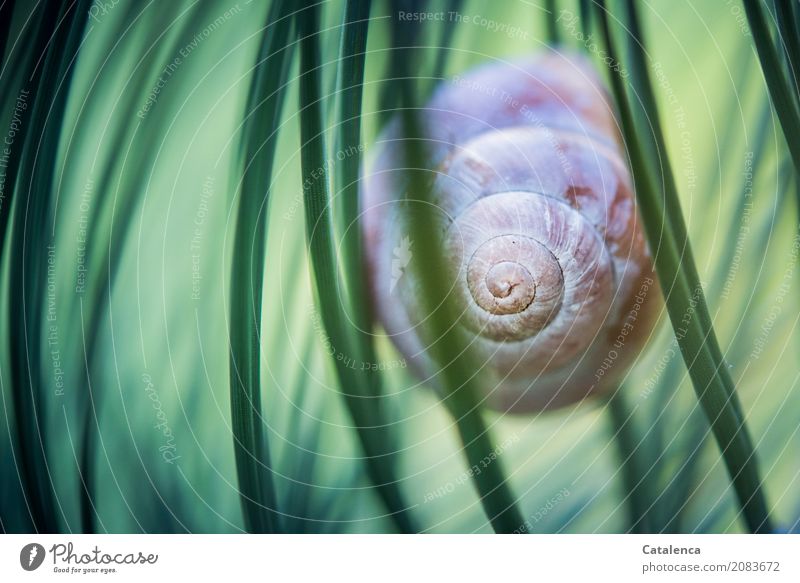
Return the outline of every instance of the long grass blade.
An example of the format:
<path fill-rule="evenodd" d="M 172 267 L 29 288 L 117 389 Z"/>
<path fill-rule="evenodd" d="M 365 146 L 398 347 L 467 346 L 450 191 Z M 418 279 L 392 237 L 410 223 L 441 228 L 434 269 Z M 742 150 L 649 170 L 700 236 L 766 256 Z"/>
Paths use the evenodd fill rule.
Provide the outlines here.
<path fill-rule="evenodd" d="M 592 6 L 593 0 L 579 0 L 579 13 L 584 33 L 588 35 L 592 28 L 592 13 L 593 15 Z"/>
<path fill-rule="evenodd" d="M 763 12 L 764 8 L 760 0 L 743 0 L 744 6 L 750 26 L 765 80 L 782 127 L 783 133 L 794 163 L 796 171 L 800 174 L 800 112 L 796 95 L 791 92 L 790 85 L 782 68 L 777 50 L 771 38 L 770 32 Z"/>
<path fill-rule="evenodd" d="M 551 46 L 559 44 L 561 42 L 560 33 L 558 25 L 557 4 L 557 0 L 546 0 L 545 7 L 547 14 L 546 21 L 547 37 L 547 41 Z"/>
<path fill-rule="evenodd" d="M 230 324 L 231 352 L 230 393 L 234 446 L 245 526 L 249 532 L 275 532 L 280 530 L 269 450 L 263 430 L 260 372 L 261 349 L 260 334 L 263 277 L 265 261 L 266 232 L 272 174 L 285 89 L 292 52 L 290 48 L 290 1 L 275 0 L 269 10 L 257 67 L 251 84 L 248 102 L 248 119 L 242 135 L 243 152 L 247 163 L 241 182 L 242 198 L 238 207 L 231 276 Z"/>
<path fill-rule="evenodd" d="M 432 76 L 432 83 L 436 83 L 444 77 L 448 59 L 451 53 L 450 47 L 457 29 L 457 27 L 447 25 L 443 27 L 435 63 Z M 447 5 L 447 13 L 452 14 L 461 13 L 463 8 L 464 0 L 448 0 Z"/>
<path fill-rule="evenodd" d="M 421 253 L 415 267 L 420 283 L 419 299 L 424 316 L 421 320 L 431 324 L 426 331 L 434 340 L 427 348 L 440 369 L 444 404 L 455 421 L 465 457 L 470 467 L 481 467 L 482 471 L 472 475 L 483 508 L 495 532 L 502 533 L 525 532 L 526 526 L 510 488 L 500 461 L 496 457 L 490 433 L 481 415 L 478 383 L 474 363 L 466 340 L 453 324 L 461 316 L 445 293 L 450 286 L 443 276 L 447 271 L 443 264 L 443 257 L 436 253 Z M 421 208 L 430 209 L 428 197 L 429 184 L 423 170 L 426 166 L 425 137 L 416 115 L 416 75 L 411 67 L 420 57 L 420 49 L 415 47 L 419 32 L 417 27 L 396 23 L 392 30 L 393 49 L 386 91 L 399 102 L 404 139 L 401 145 L 403 158 L 402 167 L 408 169 L 408 187 L 405 193 L 417 193 L 418 198 L 409 202 L 422 202 Z M 415 241 L 437 241 L 439 228 L 431 212 L 424 211 L 403 217 Z"/>
<path fill-rule="evenodd" d="M 20 95 L 27 95 L 39 87 L 44 68 L 39 60 L 45 53 L 58 24 L 60 6 L 56 1 L 43 6 L 35 26 L 35 30 L 29 33 L 33 39 L 29 51 L 21 51 L 15 55 L 13 62 L 3 63 L 9 77 L 13 77 L 8 69 L 25 67 L 24 76 L 18 80 L 18 85 L 12 94 L 11 88 L 15 86 L 7 78 L 3 80 L 7 94 L 2 96 L 3 106 L 14 108 L 15 102 Z M 4 251 L 8 240 L 6 235 L 12 211 L 17 180 L 19 175 L 26 136 L 30 135 L 29 124 L 22 124 L 19 132 L 8 152 L 5 173 L 5 184 L 6 196 L 0 200 L 0 252 Z M 18 113 L 30 115 L 30 104 L 26 104 L 26 109 Z M 11 14 L 6 12 L 5 16 L 11 21 Z"/>
<path fill-rule="evenodd" d="M 340 85 L 340 124 L 338 130 L 338 152 L 342 158 L 335 173 L 336 189 L 341 199 L 342 255 L 343 271 L 358 344 L 365 355 L 364 362 L 374 362 L 371 337 L 368 333 L 372 325 L 370 314 L 368 294 L 364 283 L 367 279 L 363 261 L 362 236 L 359 226 L 360 211 L 359 192 L 359 174 L 361 163 L 361 118 L 367 39 L 371 1 L 348 0 L 345 10 L 345 17 L 341 36 L 339 81 Z M 372 382 L 379 382 L 379 375 L 373 375 Z"/>
<path fill-rule="evenodd" d="M 779 34 L 778 38 L 781 42 L 789 68 L 790 76 L 789 74 L 790 87 L 794 89 L 794 95 L 796 103 L 800 108 L 800 33 L 797 28 L 797 24 L 795 18 L 795 13 L 798 9 L 796 1 L 794 3 L 789 0 L 778 0 L 776 3 L 776 14 Z"/>
<path fill-rule="evenodd" d="M 405 22 L 397 18 L 392 18 L 392 25 L 390 29 L 392 50 L 389 56 L 390 61 L 388 66 L 390 71 L 400 71 L 408 60 L 414 58 L 415 49 L 421 42 L 421 27 L 413 22 Z M 380 113 L 382 125 L 392 115 L 399 102 L 399 96 L 396 90 L 396 78 L 387 80 L 382 87 L 380 97 Z M 426 0 L 389 0 L 389 4 L 392 14 L 397 15 L 401 13 L 418 13 L 426 11 Z M 423 77 L 424 73 L 414 70 L 415 77 Z"/>
<path fill-rule="evenodd" d="M 0 5 L 0 70 L 5 61 L 5 51 L 8 43 L 9 33 L 14 12 L 15 0 L 8 0 Z"/>
<path fill-rule="evenodd" d="M 50 274 L 54 267 L 55 247 L 52 241 L 53 175 L 61 130 L 60 121 L 64 111 L 75 58 L 87 20 L 88 2 L 82 1 L 74 5 L 66 2 L 45 7 L 40 36 L 50 34 L 43 62 L 38 63 L 31 77 L 41 75 L 34 90 L 29 125 L 22 148 L 16 186 L 20 195 L 15 204 L 15 227 L 12 232 L 10 247 L 11 286 L 9 324 L 11 355 L 11 368 L 20 463 L 25 484 L 24 491 L 33 525 L 37 532 L 59 532 L 59 516 L 67 522 L 56 494 L 47 454 L 47 442 L 44 387 L 51 385 L 41 376 L 45 366 L 45 359 L 51 356 L 43 351 L 43 310 L 54 297 L 49 297 Z"/>
<path fill-rule="evenodd" d="M 752 532 L 768 532 L 771 528 L 754 452 L 728 370 L 718 345 L 693 259 L 676 187 L 666 154 L 665 142 L 657 117 L 658 111 L 643 56 L 644 46 L 634 2 L 627 2 L 630 33 L 637 38 L 643 49 L 630 53 L 632 66 L 637 68 L 641 83 L 635 87 L 642 108 L 652 116 L 652 134 L 635 127 L 633 112 L 620 76 L 611 74 L 612 87 L 617 101 L 647 236 L 655 255 L 655 265 L 665 293 L 668 313 L 679 340 L 679 346 L 700 402 L 710 423 L 735 489 L 748 527 Z M 608 54 L 616 62 L 617 56 L 610 28 L 605 2 L 601 0 L 596 6 Z M 647 161 L 642 155 L 641 139 L 653 139 L 660 154 L 660 160 Z M 654 179 L 653 165 L 663 165 L 664 191 L 658 188 Z"/>
<path fill-rule="evenodd" d="M 485 512 L 496 533 L 524 533 L 526 525 L 518 508 L 499 459 L 495 459 L 493 443 L 488 429 L 481 415 L 479 395 L 479 382 L 467 340 L 454 324 L 461 317 L 447 293 L 450 286 L 443 274 L 447 273 L 442 255 L 435 253 L 421 253 L 416 269 L 419 275 L 420 287 L 419 299 L 423 316 L 422 321 L 431 322 L 427 332 L 434 340 L 427 348 L 440 369 L 444 395 L 444 403 L 455 421 L 465 456 L 470 467 L 483 468 L 472 476 Z M 410 202 L 429 202 L 429 185 L 423 170 L 426 166 L 425 135 L 419 126 L 414 103 L 413 79 L 403 67 L 394 74 L 400 98 L 404 134 L 402 167 L 408 169 L 409 178 L 406 193 L 419 193 L 419 198 Z M 431 213 L 432 204 L 423 204 L 423 211 L 405 216 L 408 230 L 413 234 L 414 240 L 437 241 L 439 227 Z"/>
<path fill-rule="evenodd" d="M 341 348 L 340 352 L 350 358 L 356 353 L 354 336 L 348 332 L 345 315 L 339 299 L 339 267 L 335 251 L 331 201 L 328 188 L 328 180 L 321 87 L 321 63 L 318 34 L 319 10 L 318 5 L 308 4 L 297 15 L 301 57 L 300 82 L 301 161 L 303 176 L 311 177 L 315 172 L 320 178 L 303 181 L 307 238 L 317 298 L 323 326 L 334 345 Z M 387 424 L 378 404 L 380 400 L 369 385 L 369 377 L 350 367 L 344 359 L 336 358 L 334 362 L 340 385 L 349 411 L 358 430 L 360 441 L 366 455 L 367 470 L 398 528 L 403 532 L 414 532 L 415 528 L 408 509 L 405 505 L 393 467 L 393 456 L 388 455 L 386 448 L 391 442 Z M 355 129 L 350 127 L 345 139 L 352 139 Z M 350 283 L 355 286 L 364 285 L 363 281 Z M 352 61 L 347 66 L 363 67 Z M 357 82 L 352 88 L 360 91 Z"/>
<path fill-rule="evenodd" d="M 635 428 L 633 418 L 634 412 L 627 402 L 623 388 L 618 388 L 608 401 L 608 408 L 614 439 L 619 455 L 621 472 L 629 515 L 629 532 L 638 533 L 647 533 L 655 531 L 650 519 L 649 512 L 653 505 L 651 494 L 655 491 L 651 484 L 651 467 L 647 467 L 647 462 L 644 449 L 645 440 Z"/>
<path fill-rule="evenodd" d="M 685 428 L 684 442 L 680 444 L 680 451 L 685 452 L 685 457 L 674 476 L 670 478 L 655 507 L 652 514 L 656 516 L 657 532 L 662 533 L 683 533 L 691 531 L 691 527 L 685 524 L 686 511 L 700 470 L 698 462 L 710 433 L 701 408 L 693 408 L 689 413 Z"/>
<path fill-rule="evenodd" d="M 674 441 L 674 422 L 686 428 L 687 436 L 681 450 L 690 452 L 681 465 L 677 475 L 669 465 L 654 461 L 656 465 L 654 483 L 665 485 L 657 497 L 651 514 L 655 532 L 681 532 L 688 503 L 687 498 L 691 493 L 698 470 L 697 465 L 700 453 L 708 437 L 708 427 L 706 419 L 698 409 L 692 408 L 689 421 L 685 423 L 686 410 L 682 407 L 669 407 L 675 398 L 674 387 L 681 382 L 680 366 L 683 362 L 671 358 L 655 391 L 656 400 L 652 409 L 658 416 L 651 430 L 647 446 L 665 456 L 669 441 Z M 723 255 L 710 279 L 708 294 L 711 298 L 719 298 L 723 293 L 729 270 L 739 242 L 723 246 Z M 747 149 L 754 152 L 753 168 L 759 168 L 758 162 L 765 147 L 768 130 L 772 128 L 770 106 L 766 98 L 756 125 L 756 137 Z M 741 153 L 735 142 L 735 124 L 728 124 L 720 140 L 722 149 L 720 153 L 721 169 L 741 164 Z M 730 232 L 735 232 L 740 228 L 752 188 L 751 179 L 746 174 L 742 179 L 736 211 L 728 221 Z M 735 87 L 745 86 L 751 72 L 748 58 L 751 48 L 743 43 L 738 51 L 736 62 L 741 63 L 736 74 Z M 726 110 L 720 118 L 724 120 L 734 119 L 742 104 L 739 95 L 732 93 Z M 723 172 L 713 172 L 704 191 L 714 193 L 721 192 Z M 705 233 L 707 240 L 713 234 L 709 231 Z M 662 414 L 669 409 L 672 413 L 668 415 Z M 676 415 L 682 416 L 680 420 L 676 420 Z M 733 313 L 738 313 L 733 307 Z"/>
<path fill-rule="evenodd" d="M 128 220 L 139 203 L 139 193 L 146 189 L 147 175 L 137 170 L 151 166 L 158 150 L 134 147 L 135 142 L 147 132 L 126 125 L 118 127 L 112 134 L 107 150 L 115 154 L 103 165 L 94 192 L 117 192 L 116 196 L 107 200 L 99 199 L 90 208 L 87 224 L 94 225 L 88 239 L 104 236 L 103 225 L 108 229 L 108 246 L 87 246 L 85 263 L 93 275 L 87 281 L 80 304 L 82 320 L 81 327 L 85 332 L 83 344 L 84 350 L 78 367 L 86 369 L 82 386 L 77 387 L 78 405 L 83 414 L 79 464 L 81 529 L 85 533 L 103 532 L 104 527 L 97 508 L 97 462 L 102 452 L 108 462 L 106 448 L 102 447 L 101 422 L 104 393 L 95 389 L 93 379 L 101 378 L 105 360 L 101 341 L 104 319 L 111 305 L 112 295 L 127 240 L 136 222 Z M 153 85 L 153 64 L 159 66 L 182 46 L 178 38 L 172 43 L 158 43 L 171 28 L 179 26 L 181 19 L 176 19 L 173 6 L 161 5 L 153 17 L 174 23 L 166 29 L 153 29 L 145 50 L 126 86 Z M 77 121 L 78 129 L 74 139 L 79 142 L 95 130 L 80 123 L 84 115 L 89 115 L 96 100 L 103 98 L 102 92 L 96 90 L 87 95 Z M 120 119 L 134 119 L 141 98 L 134 92 L 125 92 L 119 102 Z M 155 127 L 163 127 L 163 118 L 159 119 L 159 112 L 169 99 L 166 95 L 140 125 L 146 129 L 150 123 Z M 144 15 L 144 10 L 138 12 L 131 10 L 128 17 L 120 22 L 116 38 L 124 38 L 131 25 Z M 178 521 L 173 509 L 159 497 L 162 528 L 171 528 L 174 524 L 168 518 Z M 194 30 L 202 21 L 201 11 L 196 11 L 183 30 Z M 134 172 L 131 180 L 122 181 L 126 166 Z M 114 47 L 109 47 L 109 53 L 114 54 Z"/>

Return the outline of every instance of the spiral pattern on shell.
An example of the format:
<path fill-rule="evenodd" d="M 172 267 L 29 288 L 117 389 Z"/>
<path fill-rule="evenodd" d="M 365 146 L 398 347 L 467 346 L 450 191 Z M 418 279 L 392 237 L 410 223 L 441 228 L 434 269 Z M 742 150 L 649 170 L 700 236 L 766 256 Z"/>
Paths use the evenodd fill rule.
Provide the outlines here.
<path fill-rule="evenodd" d="M 481 361 L 475 364 L 492 375 L 486 387 L 487 403 L 499 409 L 517 412 L 543 410 L 575 402 L 609 387 L 625 372 L 652 328 L 658 290 L 635 204 L 629 173 L 621 156 L 621 144 L 607 96 L 587 62 L 574 55 L 548 54 L 510 63 L 485 65 L 440 88 L 420 114 L 430 160 L 431 194 L 440 216 L 441 240 L 429 245 L 413 241 L 411 253 L 444 253 L 460 321 Z M 414 200 L 402 162 L 402 123 L 394 119 L 380 137 L 377 154 L 365 173 L 362 191 L 367 261 L 375 314 L 396 345 L 424 379 L 435 379 L 437 370 L 428 353 L 422 313 L 418 306 L 419 281 L 396 249 L 403 238 L 400 199 Z"/>

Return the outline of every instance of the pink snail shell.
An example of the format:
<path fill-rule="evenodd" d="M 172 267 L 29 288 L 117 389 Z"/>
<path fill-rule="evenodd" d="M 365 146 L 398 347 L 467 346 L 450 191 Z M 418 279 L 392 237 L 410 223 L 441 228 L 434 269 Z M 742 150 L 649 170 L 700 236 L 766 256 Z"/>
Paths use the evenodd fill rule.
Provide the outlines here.
<path fill-rule="evenodd" d="M 420 127 L 424 128 L 432 185 L 432 199 L 441 213 L 442 240 L 439 246 L 425 242 L 403 243 L 402 221 L 397 220 L 400 199 L 407 195 L 408 174 L 403 170 L 402 121 L 394 118 L 381 134 L 361 184 L 366 263 L 375 317 L 417 374 L 436 383 L 437 367 L 426 349 L 418 301 L 419 285 L 410 264 L 414 253 L 445 253 L 462 326 L 488 380 L 484 382 L 486 403 L 497 410 L 523 413 L 557 408 L 614 387 L 631 365 L 652 328 L 661 298 L 634 198 L 630 175 L 621 153 L 623 148 L 607 95 L 588 62 L 576 55 L 549 52 L 513 62 L 482 65 L 452 82 L 443 84 L 419 113 Z"/>

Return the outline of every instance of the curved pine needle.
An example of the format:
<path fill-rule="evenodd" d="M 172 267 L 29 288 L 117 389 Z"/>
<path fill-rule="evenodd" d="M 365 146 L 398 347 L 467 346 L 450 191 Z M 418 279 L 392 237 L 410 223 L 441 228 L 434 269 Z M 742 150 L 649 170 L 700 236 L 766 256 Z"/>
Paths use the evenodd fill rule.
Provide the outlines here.
<path fill-rule="evenodd" d="M 55 490 L 47 453 L 47 436 L 43 386 L 48 386 L 41 377 L 45 359 L 51 356 L 43 350 L 44 339 L 42 334 L 51 256 L 55 255 L 55 247 L 45 245 L 51 238 L 54 184 L 52 170 L 57 158 L 62 116 L 65 108 L 74 62 L 87 19 L 89 1 L 83 0 L 77 3 L 50 3 L 44 8 L 38 46 L 46 49 L 41 62 L 33 61 L 35 67 L 28 80 L 38 82 L 31 93 L 33 101 L 20 156 L 13 162 L 19 166 L 14 169 L 18 198 L 14 207 L 15 221 L 9 248 L 11 281 L 9 322 L 12 390 L 15 412 L 20 464 L 24 480 L 23 490 L 33 526 L 37 532 L 55 533 L 60 530 L 58 515 L 66 520 Z"/>
<path fill-rule="evenodd" d="M 296 14 L 301 54 L 300 86 L 301 160 L 303 176 L 311 176 L 316 171 L 318 179 L 303 181 L 307 238 L 318 303 L 320 307 L 322 324 L 334 345 L 341 348 L 341 353 L 351 358 L 356 353 L 354 338 L 348 332 L 339 294 L 339 270 L 333 237 L 332 204 L 329 194 L 323 117 L 318 30 L 319 15 L 318 6 L 310 4 Z M 366 455 L 367 470 L 398 528 L 403 532 L 412 532 L 416 530 L 402 496 L 393 466 L 387 422 L 380 408 L 380 397 L 369 384 L 372 375 L 364 375 L 347 365 L 344 359 L 335 359 L 334 364 L 346 404 L 359 433 L 360 441 Z M 352 139 L 355 132 L 354 126 L 347 126 L 347 133 L 343 140 Z M 350 71 L 348 75 L 351 79 L 364 73 Z M 355 60 L 346 66 L 364 67 Z M 356 286 L 364 286 L 363 281 L 350 283 Z M 348 172 L 355 172 L 356 168 L 350 167 Z M 350 87 L 359 90 L 357 83 Z M 356 115 L 345 119 L 357 119 Z M 358 184 L 352 180 L 347 184 Z"/>
<path fill-rule="evenodd" d="M 625 488 L 629 517 L 629 532 L 638 533 L 650 533 L 655 531 L 648 513 L 653 506 L 651 496 L 654 491 L 651 484 L 650 468 L 646 468 L 646 458 L 641 450 L 646 443 L 634 426 L 633 419 L 634 412 L 627 402 L 624 390 L 620 386 L 609 399 L 608 406 L 614 440 L 619 454 L 622 478 Z"/>
<path fill-rule="evenodd" d="M 242 196 L 238 206 L 231 275 L 230 324 L 230 401 L 235 455 L 245 526 L 249 532 L 276 532 L 280 530 L 269 450 L 262 428 L 260 365 L 261 354 L 260 331 L 263 292 L 262 287 L 265 259 L 267 214 L 269 209 L 271 181 L 280 121 L 292 51 L 289 44 L 291 2 L 275 0 L 270 8 L 257 66 L 250 89 L 248 101 L 248 117 L 243 131 L 242 142 L 247 165 L 241 183 Z"/>
<path fill-rule="evenodd" d="M 789 75 L 790 87 L 794 88 L 794 96 L 799 108 L 800 106 L 800 36 L 795 18 L 795 12 L 799 10 L 794 1 L 794 3 L 789 0 L 778 0 L 776 3 L 776 14 L 778 25 L 780 43 L 783 47 L 789 67 L 790 77 Z"/>
<path fill-rule="evenodd" d="M 426 315 L 420 319 L 431 323 L 428 331 L 435 340 L 426 348 L 431 352 L 432 360 L 440 366 L 444 396 L 443 400 L 455 423 L 469 467 L 479 467 L 482 471 L 471 474 L 482 505 L 495 533 L 526 533 L 527 523 L 523 519 L 499 459 L 495 459 L 495 450 L 490 433 L 481 415 L 477 374 L 467 341 L 454 324 L 461 316 L 446 293 L 450 286 L 441 274 L 446 273 L 443 256 L 433 253 L 421 253 L 418 264 L 420 286 L 419 301 Z M 423 202 L 430 188 L 420 169 L 425 169 L 424 134 L 419 126 L 413 105 L 413 78 L 401 70 L 393 76 L 397 80 L 404 126 L 403 165 L 409 176 L 407 192 L 421 193 Z M 415 240 L 432 241 L 437 239 L 437 225 L 429 210 L 404 217 Z M 424 205 L 427 210 L 433 206 Z"/>
<path fill-rule="evenodd" d="M 134 212 L 140 201 L 138 194 L 146 189 L 147 175 L 134 170 L 132 181 L 122 181 L 121 175 L 125 172 L 125 167 L 135 169 L 149 167 L 157 154 L 157 150 L 133 146 L 136 139 L 143 139 L 143 132 L 122 125 L 115 131 L 109 147 L 110 152 L 128 152 L 123 156 L 120 168 L 109 162 L 105 164 L 97 183 L 96 192 L 110 192 L 115 190 L 114 179 L 117 173 L 124 193 L 108 201 L 100 201 L 90 209 L 87 224 L 103 224 L 107 215 L 109 234 L 108 246 L 97 247 L 87 246 L 87 264 L 96 265 L 96 271 L 88 284 L 82 305 L 88 307 L 85 326 L 86 338 L 84 342 L 85 383 L 78 390 L 79 405 L 83 411 L 83 425 L 80 459 L 80 509 L 82 532 L 87 533 L 101 532 L 103 524 L 97 510 L 97 457 L 101 448 L 108 462 L 106 450 L 101 447 L 101 415 L 104 393 L 94 390 L 92 378 L 101 378 L 102 368 L 105 362 L 101 337 L 103 319 L 111 304 L 111 295 L 117 279 L 126 241 L 135 225 L 134 221 L 127 220 Z M 151 41 L 128 85 L 137 86 L 136 82 L 153 85 L 153 71 L 143 64 L 153 50 L 150 63 L 160 63 L 179 48 L 169 43 L 161 44 Z M 120 102 L 120 119 L 133 119 L 140 104 L 138 94 L 129 91 Z M 158 495 L 161 511 L 159 515 L 163 523 L 170 518 L 180 523 L 172 508 Z M 201 13 L 197 10 L 185 26 L 185 30 L 194 30 L 200 23 Z M 163 122 L 157 118 L 159 107 L 142 123 L 158 125 Z M 155 18 L 171 16 L 171 6 L 162 5 Z M 124 34 L 127 20 L 123 20 L 119 30 L 119 36 Z M 160 38 L 165 32 L 154 31 L 153 40 Z M 166 528 L 173 528 L 175 524 L 171 523 Z"/>
<path fill-rule="evenodd" d="M 374 352 L 369 331 L 372 325 L 368 297 L 365 284 L 367 276 L 363 261 L 363 240 L 359 223 L 361 209 L 359 195 L 359 175 L 361 164 L 361 115 L 368 29 L 371 1 L 348 0 L 345 10 L 345 19 L 342 31 L 340 51 L 341 56 L 339 76 L 340 90 L 340 120 L 337 150 L 343 157 L 334 176 L 338 194 L 341 198 L 341 211 L 343 272 L 357 341 L 365 355 L 364 362 L 374 362 Z M 375 383 L 379 382 L 378 375 L 372 375 Z"/>
<path fill-rule="evenodd" d="M 771 37 L 763 11 L 764 9 L 760 0 L 743 0 L 743 2 L 764 76 L 778 116 L 780 120 L 783 133 L 791 154 L 796 171 L 800 174 L 800 112 L 798 108 L 798 101 L 791 91 L 789 83 L 783 71 L 777 51 Z"/>
<path fill-rule="evenodd" d="M 547 40 L 550 45 L 556 45 L 561 42 L 560 31 L 558 26 L 557 5 L 557 0 L 546 0 L 545 7 L 547 14 L 546 22 L 547 34 Z"/>
<path fill-rule="evenodd" d="M 642 49 L 631 53 L 632 65 L 638 69 L 637 78 L 641 80 L 635 89 L 641 100 L 640 104 L 652 117 L 652 134 L 637 128 L 626 91 L 619 75 L 611 75 L 612 88 L 617 102 L 647 237 L 654 252 L 655 266 L 664 289 L 668 313 L 674 329 L 683 331 L 679 338 L 679 346 L 700 402 L 710 423 L 735 489 L 748 527 L 753 532 L 769 532 L 771 527 L 756 462 L 755 453 L 744 422 L 732 380 L 718 345 L 693 259 L 676 187 L 666 154 L 664 138 L 657 117 L 658 108 L 651 87 Z M 600 0 L 596 7 L 609 57 L 618 62 L 604 1 Z M 644 47 L 634 1 L 627 2 L 630 31 Z M 659 160 L 649 161 L 643 157 L 640 139 L 652 139 L 660 155 Z M 659 164 L 663 166 L 664 190 L 658 189 L 652 167 Z"/>

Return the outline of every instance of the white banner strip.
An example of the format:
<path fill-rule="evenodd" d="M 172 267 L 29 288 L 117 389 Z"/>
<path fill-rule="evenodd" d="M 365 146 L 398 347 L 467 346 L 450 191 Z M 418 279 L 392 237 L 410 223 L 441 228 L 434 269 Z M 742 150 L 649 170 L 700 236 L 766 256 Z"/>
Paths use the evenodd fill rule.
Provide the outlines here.
<path fill-rule="evenodd" d="M 449 580 L 476 582 L 515 581 L 614 581 L 676 581 L 765 582 L 800 581 L 800 538 L 796 535 L 542 535 L 513 536 L 467 535 L 100 535 L 7 535 L 0 537 L 0 581 L 82 581 L 137 582 L 174 581 L 196 576 L 203 581 L 243 582 L 255 576 L 257 581 L 394 582 Z"/>

